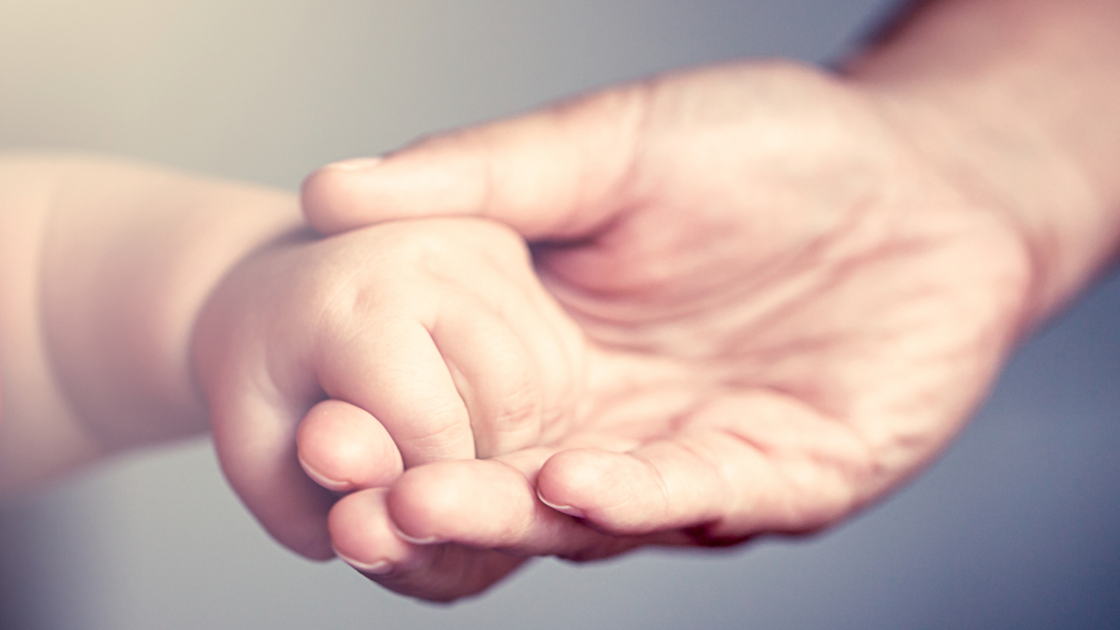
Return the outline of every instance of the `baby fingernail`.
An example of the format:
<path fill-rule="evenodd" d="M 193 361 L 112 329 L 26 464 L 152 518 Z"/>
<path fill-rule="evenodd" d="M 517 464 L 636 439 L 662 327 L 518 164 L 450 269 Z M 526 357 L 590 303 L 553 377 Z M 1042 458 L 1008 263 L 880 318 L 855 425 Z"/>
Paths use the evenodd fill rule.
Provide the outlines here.
<path fill-rule="evenodd" d="M 313 479 L 316 483 L 325 488 L 337 492 L 347 492 L 353 489 L 353 484 L 343 481 L 339 481 L 331 479 L 319 472 L 309 465 L 300 457 L 299 459 L 301 466 L 307 475 Z"/>
<path fill-rule="evenodd" d="M 395 534 L 401 539 L 411 544 L 421 546 L 435 544 L 445 542 L 437 536 L 433 535 L 425 538 L 418 538 L 407 535 L 394 525 L 392 526 Z"/>
<path fill-rule="evenodd" d="M 335 169 L 345 171 L 359 171 L 373 168 L 383 161 L 383 158 L 377 157 L 363 157 L 339 161 L 326 165 L 326 168 Z"/>
<path fill-rule="evenodd" d="M 545 499 L 538 491 L 538 499 L 547 506 L 562 513 L 576 518 L 585 519 L 586 517 L 585 513 L 580 509 L 570 506 L 554 504 Z"/>
<path fill-rule="evenodd" d="M 335 550 L 336 555 L 350 566 L 361 572 L 378 575 L 384 575 L 392 571 L 392 564 L 385 560 L 381 560 L 373 563 L 365 563 L 357 561 L 344 555 Z"/>

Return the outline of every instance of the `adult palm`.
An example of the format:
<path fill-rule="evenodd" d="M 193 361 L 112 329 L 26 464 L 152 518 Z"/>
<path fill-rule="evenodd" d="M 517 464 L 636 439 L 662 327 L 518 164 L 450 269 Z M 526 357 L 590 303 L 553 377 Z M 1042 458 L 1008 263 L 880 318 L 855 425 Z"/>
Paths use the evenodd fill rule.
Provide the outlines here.
<path fill-rule="evenodd" d="M 435 215 L 479 215 L 507 223 L 532 242 L 538 273 L 555 298 L 581 327 L 589 347 L 585 383 L 570 432 L 557 441 L 491 459 L 430 464 L 408 470 L 388 489 L 369 489 L 341 499 L 330 517 L 336 548 L 393 589 L 441 600 L 479 591 L 535 553 L 585 559 L 610 555 L 644 544 L 723 544 L 766 533 L 802 533 L 829 525 L 881 496 L 932 459 L 960 428 L 1030 316 L 1033 280 L 1025 238 L 1005 210 L 974 193 L 919 151 L 921 127 L 902 124 L 888 98 L 810 69 L 785 64 L 728 66 L 671 76 L 601 93 L 520 118 L 428 139 L 383 160 L 346 163 L 318 171 L 304 186 L 305 209 L 311 223 L 326 234 L 382 220 Z"/>

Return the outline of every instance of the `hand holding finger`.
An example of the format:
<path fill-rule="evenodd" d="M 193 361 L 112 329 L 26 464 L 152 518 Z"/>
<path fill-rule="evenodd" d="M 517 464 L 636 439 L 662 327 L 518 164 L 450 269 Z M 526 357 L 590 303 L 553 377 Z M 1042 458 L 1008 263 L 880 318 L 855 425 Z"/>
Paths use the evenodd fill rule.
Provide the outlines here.
<path fill-rule="evenodd" d="M 395 529 L 388 515 L 385 489 L 373 489 L 353 493 L 340 500 L 330 512 L 329 526 L 336 553 L 349 564 L 372 580 L 396 592 L 433 601 L 449 601 L 480 592 L 523 564 L 527 558 L 486 550 L 474 549 L 453 544 L 419 545 L 404 540 Z"/>
<path fill-rule="evenodd" d="M 335 492 L 349 492 L 356 489 L 386 487 L 403 472 L 403 462 L 399 452 L 391 437 L 379 421 L 363 409 L 342 401 L 327 400 L 317 404 L 306 414 L 297 431 L 296 438 L 299 460 L 305 472 L 320 485 Z"/>

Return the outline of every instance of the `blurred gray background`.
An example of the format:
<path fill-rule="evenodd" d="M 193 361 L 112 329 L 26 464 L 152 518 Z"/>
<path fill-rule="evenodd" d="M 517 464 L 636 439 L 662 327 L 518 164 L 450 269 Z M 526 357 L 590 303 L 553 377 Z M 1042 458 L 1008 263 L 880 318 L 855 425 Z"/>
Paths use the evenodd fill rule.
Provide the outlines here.
<path fill-rule="evenodd" d="M 319 566 L 297 558 L 270 541 L 228 490 L 205 441 L 136 454 L 0 508 L 0 629 L 342 628 L 1117 628 L 1120 620 L 1120 281 L 1114 279 L 1021 352 L 967 433 L 930 472 L 889 501 L 828 534 L 804 541 L 769 541 L 722 554 L 647 553 L 598 565 L 573 566 L 549 560 L 539 562 L 480 598 L 448 607 L 420 604 L 384 592 L 338 562 Z M 57 148 L 114 153 L 295 190 L 303 174 L 326 161 L 383 151 L 423 133 L 514 113 L 567 94 L 669 68 L 745 56 L 789 56 L 822 62 L 841 52 L 893 5 L 885 0 L 659 0 L 410 2 L 322 0 L 0 0 L 0 149 Z"/>

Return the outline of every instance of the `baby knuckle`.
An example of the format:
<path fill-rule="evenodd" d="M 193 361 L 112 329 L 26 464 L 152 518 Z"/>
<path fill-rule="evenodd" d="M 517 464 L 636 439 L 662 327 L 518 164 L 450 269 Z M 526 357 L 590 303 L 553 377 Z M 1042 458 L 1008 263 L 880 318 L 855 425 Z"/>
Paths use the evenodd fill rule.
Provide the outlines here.
<path fill-rule="evenodd" d="M 415 230 L 403 233 L 397 238 L 390 241 L 389 249 L 385 252 L 387 258 L 393 261 L 395 265 L 408 270 L 416 270 L 437 271 L 445 269 L 457 259 L 452 241 L 441 234 Z"/>
<path fill-rule="evenodd" d="M 540 389 L 537 384 L 526 378 L 504 393 L 501 403 L 495 411 L 489 423 L 493 429 L 508 432 L 522 432 L 528 427 L 539 425 L 543 410 L 543 403 Z"/>

